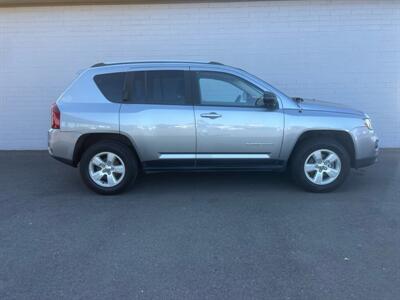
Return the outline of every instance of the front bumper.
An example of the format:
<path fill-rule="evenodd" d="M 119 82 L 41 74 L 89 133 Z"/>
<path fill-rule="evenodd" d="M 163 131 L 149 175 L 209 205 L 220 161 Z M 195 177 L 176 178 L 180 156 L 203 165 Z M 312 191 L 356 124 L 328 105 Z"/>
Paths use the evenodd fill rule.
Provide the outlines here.
<path fill-rule="evenodd" d="M 375 132 L 365 127 L 358 127 L 352 130 L 352 135 L 354 140 L 355 148 L 355 155 L 354 168 L 360 168 L 365 167 L 373 164 L 378 161 L 379 149 L 379 140 Z"/>
<path fill-rule="evenodd" d="M 377 162 L 378 158 L 376 157 L 371 157 L 369 158 L 359 159 L 355 161 L 354 167 L 357 169 L 360 168 L 366 167 L 371 165 Z"/>

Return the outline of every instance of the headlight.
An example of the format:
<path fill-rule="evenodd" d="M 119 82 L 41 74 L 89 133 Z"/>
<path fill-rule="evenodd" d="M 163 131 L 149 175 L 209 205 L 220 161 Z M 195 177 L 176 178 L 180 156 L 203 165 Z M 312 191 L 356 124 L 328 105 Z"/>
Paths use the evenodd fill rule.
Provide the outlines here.
<path fill-rule="evenodd" d="M 364 121 L 365 126 L 370 130 L 374 129 L 372 127 L 371 119 L 369 118 L 365 118 Z"/>

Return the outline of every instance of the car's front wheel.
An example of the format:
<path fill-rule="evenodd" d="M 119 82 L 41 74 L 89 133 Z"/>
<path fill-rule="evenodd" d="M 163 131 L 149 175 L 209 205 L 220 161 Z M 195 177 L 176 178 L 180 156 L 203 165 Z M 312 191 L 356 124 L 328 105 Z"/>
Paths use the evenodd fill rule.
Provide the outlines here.
<path fill-rule="evenodd" d="M 349 173 L 350 167 L 350 158 L 348 153 L 344 147 L 337 141 L 333 139 L 323 139 L 315 140 L 316 139 L 306 141 L 298 146 L 291 161 L 291 169 L 293 178 L 297 184 L 309 191 L 316 192 L 327 192 L 335 189 L 343 183 Z"/>
<path fill-rule="evenodd" d="M 131 149 L 122 143 L 108 141 L 97 143 L 88 148 L 84 153 L 80 162 L 80 172 L 84 182 L 90 188 L 96 192 L 102 194 L 116 194 L 124 190 L 136 178 L 138 171 L 137 163 L 134 155 Z"/>

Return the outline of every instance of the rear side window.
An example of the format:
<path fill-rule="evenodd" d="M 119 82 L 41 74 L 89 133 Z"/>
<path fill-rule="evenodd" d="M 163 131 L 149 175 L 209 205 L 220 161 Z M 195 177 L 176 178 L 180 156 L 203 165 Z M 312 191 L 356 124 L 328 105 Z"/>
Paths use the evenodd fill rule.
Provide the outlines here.
<path fill-rule="evenodd" d="M 147 73 L 147 102 L 157 104 L 185 104 L 185 95 L 184 72 L 182 71 L 151 71 Z"/>
<path fill-rule="evenodd" d="M 154 104 L 177 105 L 182 105 L 186 104 L 185 89 L 185 76 L 183 71 L 167 70 L 169 71 L 140 71 L 132 73 L 132 80 L 130 96 L 133 103 Z"/>
<path fill-rule="evenodd" d="M 95 76 L 94 80 L 98 88 L 107 99 L 112 102 L 122 102 L 128 95 L 125 83 L 130 82 L 130 88 L 129 95 L 130 101 L 134 103 L 151 104 L 180 105 L 186 104 L 185 89 L 185 75 L 184 71 L 168 70 L 166 71 L 140 71 L 128 73 L 123 72 L 115 73 L 100 74 Z"/>
<path fill-rule="evenodd" d="M 124 88 L 126 73 L 124 72 L 120 72 L 118 73 L 112 73 L 96 75 L 94 78 L 95 83 L 104 96 L 110 101 L 115 102 L 121 102 L 124 97 Z"/>
<path fill-rule="evenodd" d="M 131 75 L 132 80 L 131 91 L 131 100 L 135 103 L 146 103 L 146 72 L 144 71 L 137 71 L 139 72 L 134 72 L 130 73 Z"/>

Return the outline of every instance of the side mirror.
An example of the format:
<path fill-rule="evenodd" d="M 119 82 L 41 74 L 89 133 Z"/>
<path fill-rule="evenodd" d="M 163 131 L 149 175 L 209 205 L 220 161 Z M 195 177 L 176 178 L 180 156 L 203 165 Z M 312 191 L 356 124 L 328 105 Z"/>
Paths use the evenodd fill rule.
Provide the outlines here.
<path fill-rule="evenodd" d="M 270 92 L 265 92 L 264 91 L 263 100 L 264 105 L 267 109 L 272 111 L 277 109 L 278 107 L 278 101 L 276 95 Z"/>

